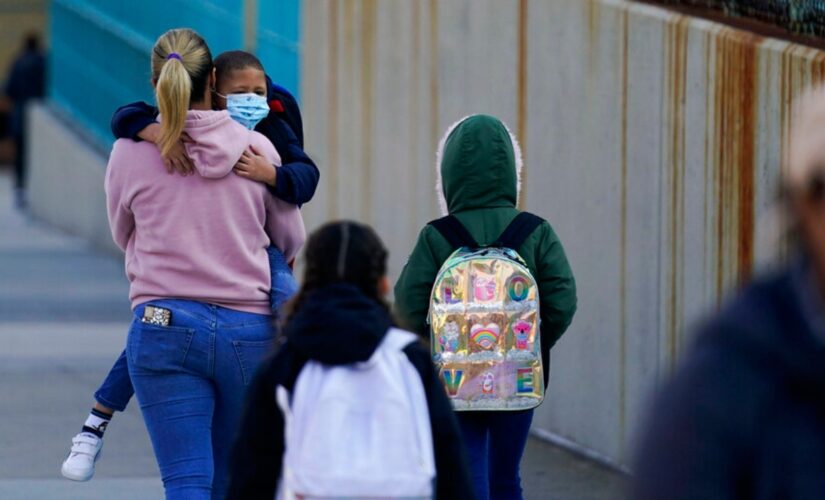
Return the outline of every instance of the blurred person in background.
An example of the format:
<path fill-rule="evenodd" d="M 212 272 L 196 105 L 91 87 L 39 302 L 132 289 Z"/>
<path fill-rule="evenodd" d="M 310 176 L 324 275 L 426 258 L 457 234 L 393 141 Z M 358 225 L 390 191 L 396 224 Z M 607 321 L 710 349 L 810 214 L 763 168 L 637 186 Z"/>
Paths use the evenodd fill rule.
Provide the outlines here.
<path fill-rule="evenodd" d="M 825 86 L 803 95 L 797 109 L 790 139 L 784 203 L 797 248 L 789 261 L 778 270 L 754 281 L 706 324 L 675 375 L 658 393 L 642 431 L 635 459 L 636 478 L 632 494 L 637 500 L 682 499 L 822 499 L 825 495 L 825 279 Z"/>
<path fill-rule="evenodd" d="M 4 166 L 13 164 L 13 141 L 10 135 L 10 116 L 11 104 L 9 98 L 0 92 L 0 165 Z"/>
<path fill-rule="evenodd" d="M 25 164 L 25 107 L 30 100 L 45 97 L 45 57 L 41 48 L 40 37 L 36 34 L 30 34 L 25 37 L 22 51 L 12 63 L 4 89 L 4 94 L 12 104 L 10 129 L 15 145 L 15 157 L 14 161 L 15 171 L 15 202 L 18 208 L 22 208 L 26 205 L 25 190 L 26 179 Z"/>

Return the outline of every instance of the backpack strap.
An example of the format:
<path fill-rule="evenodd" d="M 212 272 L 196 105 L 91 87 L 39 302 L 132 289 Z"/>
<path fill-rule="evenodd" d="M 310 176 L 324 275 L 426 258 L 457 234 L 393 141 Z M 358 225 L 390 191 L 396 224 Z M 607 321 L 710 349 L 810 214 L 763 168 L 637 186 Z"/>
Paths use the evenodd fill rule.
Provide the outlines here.
<path fill-rule="evenodd" d="M 523 245 L 526 240 L 545 220 L 529 212 L 521 212 L 508 226 L 495 243 L 491 246 L 495 247 L 506 248 L 517 250 Z"/>
<path fill-rule="evenodd" d="M 429 225 L 433 226 L 448 242 L 454 249 L 463 247 L 476 248 L 479 246 L 476 240 L 456 217 L 452 215 L 447 216 L 430 222 Z"/>
<path fill-rule="evenodd" d="M 412 333 L 396 328 L 390 328 L 386 333 L 382 343 L 382 348 L 388 349 L 392 351 L 401 351 L 411 344 L 418 341 L 419 337 Z"/>

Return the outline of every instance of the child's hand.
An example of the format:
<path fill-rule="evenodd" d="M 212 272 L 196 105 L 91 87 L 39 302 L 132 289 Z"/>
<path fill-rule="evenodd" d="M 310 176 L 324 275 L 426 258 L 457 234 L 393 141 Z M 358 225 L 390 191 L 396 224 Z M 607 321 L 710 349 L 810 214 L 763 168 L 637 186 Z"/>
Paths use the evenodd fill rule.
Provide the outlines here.
<path fill-rule="evenodd" d="M 162 158 L 167 169 L 170 174 L 177 172 L 181 175 L 186 176 L 194 173 L 194 164 L 188 155 L 184 144 L 193 140 L 184 132 L 181 136 L 180 140 L 175 143 L 167 154 Z"/>
<path fill-rule="evenodd" d="M 171 174 L 176 172 L 184 176 L 188 175 L 194 172 L 194 165 L 187 153 L 184 144 L 186 142 L 192 142 L 192 140 L 184 131 L 179 141 L 175 143 L 167 155 L 161 157 L 169 173 Z M 153 123 L 141 130 L 137 135 L 143 140 L 157 144 L 160 133 L 160 124 Z"/>
<path fill-rule="evenodd" d="M 245 151 L 240 159 L 236 164 L 233 169 L 236 174 L 242 177 L 256 181 L 263 182 L 274 187 L 277 181 L 277 172 L 276 167 L 263 156 L 258 153 L 251 144 L 249 151 Z"/>

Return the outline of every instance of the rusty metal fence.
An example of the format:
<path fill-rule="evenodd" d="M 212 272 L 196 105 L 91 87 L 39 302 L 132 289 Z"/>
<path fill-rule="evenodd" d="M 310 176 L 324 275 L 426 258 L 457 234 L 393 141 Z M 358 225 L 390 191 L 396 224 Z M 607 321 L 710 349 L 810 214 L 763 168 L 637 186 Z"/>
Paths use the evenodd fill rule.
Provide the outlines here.
<path fill-rule="evenodd" d="M 825 36 L 825 0 L 658 0 L 658 3 L 676 5 L 683 5 L 718 10 L 728 15 L 751 18 L 776 25 L 795 34 L 806 35 Z"/>

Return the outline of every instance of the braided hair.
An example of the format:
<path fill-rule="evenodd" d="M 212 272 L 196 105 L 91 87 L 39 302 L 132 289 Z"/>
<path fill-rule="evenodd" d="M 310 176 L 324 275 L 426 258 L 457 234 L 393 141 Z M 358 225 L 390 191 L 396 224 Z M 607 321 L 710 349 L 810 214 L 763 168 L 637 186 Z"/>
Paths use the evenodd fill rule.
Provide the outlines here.
<path fill-rule="evenodd" d="M 305 248 L 305 268 L 303 284 L 299 291 L 286 307 L 285 321 L 288 322 L 313 292 L 328 285 L 344 283 L 355 286 L 365 295 L 389 310 L 378 284 L 386 274 L 388 252 L 379 237 L 371 227 L 352 221 L 329 222 L 312 233 Z"/>

